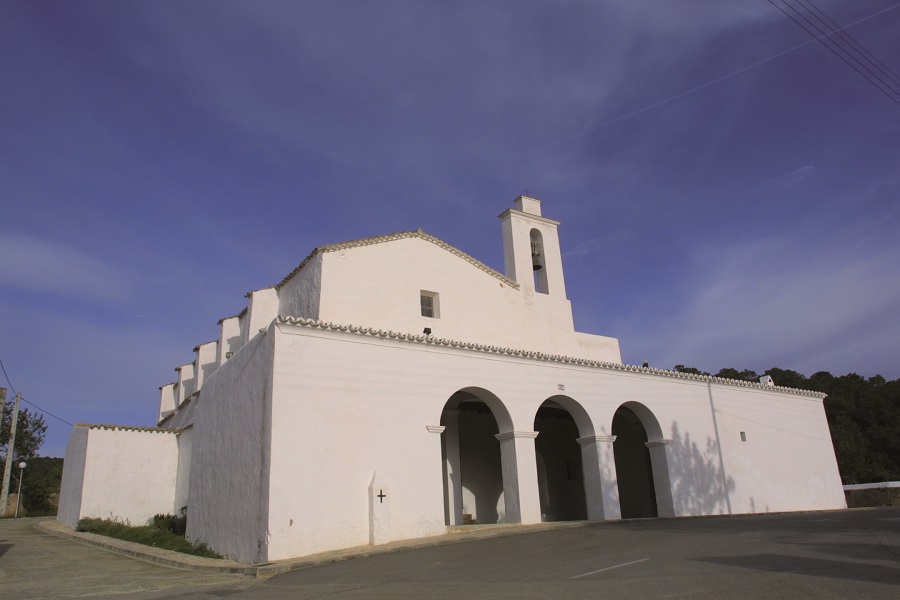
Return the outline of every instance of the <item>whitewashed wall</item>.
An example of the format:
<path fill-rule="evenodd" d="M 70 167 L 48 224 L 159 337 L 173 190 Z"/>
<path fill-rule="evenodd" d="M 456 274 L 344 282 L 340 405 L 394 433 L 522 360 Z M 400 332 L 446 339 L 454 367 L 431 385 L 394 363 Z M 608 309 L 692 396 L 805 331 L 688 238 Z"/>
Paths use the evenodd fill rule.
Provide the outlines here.
<path fill-rule="evenodd" d="M 318 320 L 322 278 L 322 253 L 315 253 L 309 259 L 281 288 L 278 293 L 279 301 L 278 314 L 283 315 L 288 315 Z"/>
<path fill-rule="evenodd" d="M 812 489 L 808 479 L 795 479 L 797 469 L 814 457 L 814 464 L 829 464 L 835 459 L 831 447 L 817 442 L 791 458 L 777 453 L 753 456 L 758 478 L 737 467 L 741 455 L 724 443 L 721 460 L 707 382 L 506 356 L 290 325 L 279 325 L 275 333 L 275 369 L 273 378 L 272 433 L 268 561 L 367 543 L 367 486 L 375 471 L 390 485 L 391 537 L 399 540 L 442 532 L 444 524 L 442 464 L 439 437 L 425 428 L 439 424 L 443 407 L 453 393 L 468 387 L 484 388 L 499 397 L 509 414 L 497 419 L 500 431 L 531 431 L 537 409 L 547 399 L 563 395 L 583 406 L 584 414 L 576 417 L 580 435 L 610 435 L 613 414 L 621 404 L 652 414 L 653 422 L 647 427 L 649 439 L 660 443 L 651 452 L 662 453 L 666 478 L 672 486 L 656 491 L 661 516 L 743 512 L 748 508 L 740 498 L 744 489 L 766 498 L 765 510 L 796 510 L 802 507 L 837 508 L 844 506 L 837 470 L 823 472 Z M 792 411 L 810 415 L 800 426 L 817 439 L 828 439 L 820 401 L 788 393 L 736 387 L 718 401 L 730 411 L 770 397 L 785 408 L 758 412 L 753 418 L 772 430 L 783 428 L 784 415 Z M 535 459 L 527 451 L 527 441 L 518 440 L 526 449 L 519 457 L 520 494 L 525 523 L 540 520 Z M 599 466 L 605 484 L 615 486 L 615 467 L 609 455 Z M 747 426 L 718 412 L 719 431 Z"/>
<path fill-rule="evenodd" d="M 795 397 L 788 402 L 783 394 L 718 385 L 712 385 L 713 395 L 726 472 L 735 481 L 730 496 L 733 513 L 747 513 L 842 508 L 846 506 L 842 487 L 835 484 L 840 478 L 821 398 Z M 745 434 L 746 441 L 741 440 L 741 431 Z"/>
<path fill-rule="evenodd" d="M 206 380 L 196 409 L 192 438 L 187 539 L 206 543 L 216 551 L 241 562 L 265 562 L 267 541 L 266 520 L 268 499 L 272 345 L 272 336 L 259 333 L 252 340 L 241 348 Z"/>
<path fill-rule="evenodd" d="M 173 506 L 173 514 L 179 515 L 182 508 L 188 506 L 189 502 L 189 489 L 193 434 L 193 427 L 191 426 L 179 432 L 177 439 L 178 457 L 174 499 Z"/>
<path fill-rule="evenodd" d="M 57 520 L 74 530 L 81 516 L 81 506 L 84 483 L 85 462 L 87 454 L 88 429 L 85 427 L 75 426 L 67 443 L 62 477 Z"/>
<path fill-rule="evenodd" d="M 323 253 L 321 304 L 319 310 L 319 320 L 375 327 L 407 333 L 420 333 L 428 326 L 435 336 L 613 362 L 621 362 L 617 339 L 574 333 L 570 302 L 563 297 L 535 293 L 529 288 L 518 290 L 432 242 L 419 238 L 406 238 L 383 243 Z M 420 311 L 420 294 L 422 290 L 439 293 L 439 318 L 422 317 Z"/>

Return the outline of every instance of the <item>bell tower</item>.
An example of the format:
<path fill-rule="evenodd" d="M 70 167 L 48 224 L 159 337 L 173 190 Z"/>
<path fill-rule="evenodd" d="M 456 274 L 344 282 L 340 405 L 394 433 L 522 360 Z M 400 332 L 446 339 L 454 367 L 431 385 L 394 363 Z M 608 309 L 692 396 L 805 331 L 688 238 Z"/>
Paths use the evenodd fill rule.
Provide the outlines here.
<path fill-rule="evenodd" d="M 566 294 L 557 228 L 560 222 L 546 218 L 541 215 L 541 200 L 522 195 L 514 200 L 515 208 L 507 210 L 500 215 L 503 231 L 505 275 L 520 284 L 521 288 L 560 299 L 566 299 Z"/>

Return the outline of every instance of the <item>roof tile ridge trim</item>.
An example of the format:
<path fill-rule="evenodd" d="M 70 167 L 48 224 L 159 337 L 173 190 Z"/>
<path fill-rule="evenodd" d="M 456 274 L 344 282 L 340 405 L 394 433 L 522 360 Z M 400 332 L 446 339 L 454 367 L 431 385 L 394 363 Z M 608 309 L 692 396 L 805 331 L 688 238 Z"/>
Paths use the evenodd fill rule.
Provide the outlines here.
<path fill-rule="evenodd" d="M 455 348 L 551 362 L 556 362 L 609 370 L 632 372 L 665 377 L 723 384 L 732 386 L 782 392 L 818 398 L 823 398 L 827 395 L 820 392 L 778 386 L 770 386 L 757 383 L 648 367 L 607 362 L 528 350 L 524 350 L 436 337 L 432 335 L 405 333 L 362 326 L 342 324 L 299 317 L 280 315 L 275 321 L 281 324 L 396 340 L 442 347 Z"/>
<path fill-rule="evenodd" d="M 91 424 L 79 423 L 75 426 L 91 429 L 130 431 L 157 433 L 180 433 L 183 428 L 169 428 L 155 427 L 133 426 L 120 425 L 100 424 Z"/>

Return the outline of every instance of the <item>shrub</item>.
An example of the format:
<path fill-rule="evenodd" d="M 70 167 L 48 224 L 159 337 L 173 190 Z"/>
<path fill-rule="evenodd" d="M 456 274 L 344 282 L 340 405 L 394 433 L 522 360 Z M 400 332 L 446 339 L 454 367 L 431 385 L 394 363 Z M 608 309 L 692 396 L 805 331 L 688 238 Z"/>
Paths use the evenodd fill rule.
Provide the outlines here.
<path fill-rule="evenodd" d="M 168 531 L 179 536 L 184 536 L 186 531 L 186 517 L 185 510 L 182 508 L 181 516 L 177 516 L 169 514 L 158 514 L 153 517 L 152 522 L 155 527 L 164 531 Z"/>
<path fill-rule="evenodd" d="M 87 532 L 173 551 L 209 558 L 222 558 L 222 556 L 212 551 L 204 544 L 193 545 L 185 539 L 183 534 L 177 534 L 167 527 L 173 523 L 180 523 L 184 517 L 175 517 L 171 515 L 156 515 L 153 520 L 154 524 L 143 526 L 131 526 L 126 522 L 111 519 L 83 518 L 78 522 L 77 531 Z"/>

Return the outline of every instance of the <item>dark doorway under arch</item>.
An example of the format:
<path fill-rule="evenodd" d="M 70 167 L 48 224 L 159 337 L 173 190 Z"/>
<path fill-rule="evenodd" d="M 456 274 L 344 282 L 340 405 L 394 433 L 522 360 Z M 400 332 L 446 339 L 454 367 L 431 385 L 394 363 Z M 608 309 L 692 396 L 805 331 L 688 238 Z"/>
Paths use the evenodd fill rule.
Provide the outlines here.
<path fill-rule="evenodd" d="M 639 417 L 631 409 L 621 406 L 615 413 L 612 423 L 612 434 L 616 436 L 614 444 L 614 454 L 618 484 L 621 513 L 623 519 L 631 518 L 658 517 L 658 512 L 649 450 L 646 445 L 648 438 L 647 433 Z"/>
<path fill-rule="evenodd" d="M 538 409 L 534 423 L 534 430 L 540 432 L 535 441 L 542 520 L 550 521 L 586 520 L 587 516 L 581 449 L 576 440 L 579 436 L 579 431 L 575 421 L 569 412 L 554 402 L 548 400 Z"/>

